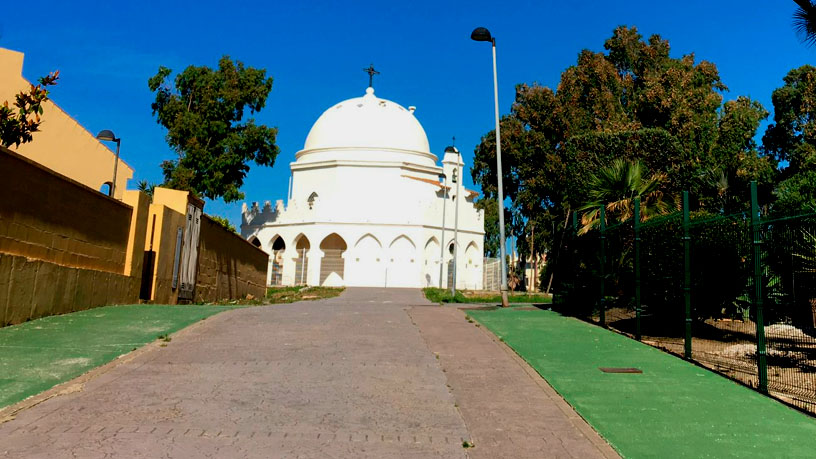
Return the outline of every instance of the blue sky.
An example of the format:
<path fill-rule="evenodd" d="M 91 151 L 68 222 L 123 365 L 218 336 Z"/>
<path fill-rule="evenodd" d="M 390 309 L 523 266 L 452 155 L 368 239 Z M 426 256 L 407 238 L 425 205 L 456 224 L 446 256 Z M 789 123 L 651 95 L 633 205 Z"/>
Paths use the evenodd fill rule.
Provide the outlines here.
<path fill-rule="evenodd" d="M 215 65 L 224 53 L 251 66 L 265 68 L 275 81 L 265 109 L 256 117 L 259 122 L 278 127 L 281 152 L 272 168 L 253 166 L 243 186 L 247 202 L 282 199 L 286 196 L 290 165 L 313 123 L 326 108 L 341 100 L 363 95 L 368 76 L 361 69 L 372 63 L 383 73 L 375 78 L 376 95 L 404 105 L 417 105 L 417 116 L 427 132 L 433 151 L 439 156 L 454 135 L 468 165 L 481 136 L 494 127 L 490 46 L 468 39 L 474 26 L 487 26 L 497 38 L 501 113 L 509 112 L 516 83 L 537 82 L 552 87 L 582 49 L 600 50 L 616 25 L 634 25 L 646 36 L 657 32 L 670 41 L 674 57 L 693 52 L 699 58 L 715 62 L 727 87 L 726 100 L 747 94 L 772 110 L 771 95 L 789 69 L 812 62 L 816 49 L 801 45 L 791 27 L 794 1 L 560 2 L 441 2 L 325 2 L 285 1 L 105 2 L 44 0 L 36 3 L 6 2 L 0 9 L 0 46 L 26 53 L 24 75 L 31 80 L 58 68 L 61 72 L 60 84 L 51 92 L 54 100 L 92 132 L 111 128 L 122 140 L 122 157 L 136 169 L 135 180 L 161 181 L 159 162 L 175 157 L 164 141 L 164 131 L 152 118 L 147 80 L 161 64 L 178 71 L 189 65 Z M 208 202 L 205 212 L 226 217 L 239 225 L 241 203 Z"/>

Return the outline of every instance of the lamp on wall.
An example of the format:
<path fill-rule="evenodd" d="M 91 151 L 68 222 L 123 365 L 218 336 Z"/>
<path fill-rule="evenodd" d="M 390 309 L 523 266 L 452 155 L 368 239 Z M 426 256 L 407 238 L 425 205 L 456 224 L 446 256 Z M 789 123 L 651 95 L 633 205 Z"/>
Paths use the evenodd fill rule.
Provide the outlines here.
<path fill-rule="evenodd" d="M 118 165 L 120 153 L 120 143 L 121 139 L 116 137 L 112 131 L 107 129 L 101 131 L 97 134 L 96 138 L 101 141 L 111 141 L 116 142 L 116 150 L 114 167 L 113 172 L 113 179 L 111 183 L 110 191 L 109 196 L 114 197 L 115 190 Z"/>

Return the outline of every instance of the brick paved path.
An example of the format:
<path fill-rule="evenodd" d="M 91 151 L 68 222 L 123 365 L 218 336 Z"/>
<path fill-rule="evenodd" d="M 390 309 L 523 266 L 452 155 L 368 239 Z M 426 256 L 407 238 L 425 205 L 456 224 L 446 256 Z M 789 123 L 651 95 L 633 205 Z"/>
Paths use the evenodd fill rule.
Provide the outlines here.
<path fill-rule="evenodd" d="M 0 457 L 88 458 L 185 457 L 377 457 L 537 457 L 602 456 L 605 444 L 568 414 L 550 410 L 547 421 L 525 426 L 506 422 L 532 406 L 554 402 L 501 345 L 465 321 L 459 310 L 428 306 L 417 290 L 350 289 L 340 297 L 324 301 L 243 309 L 220 314 L 174 336 L 166 347 L 155 347 L 85 382 L 82 390 L 50 399 L 18 414 L 15 420 L 0 424 Z M 514 400 L 512 382 L 505 376 L 499 383 L 510 384 L 508 394 L 484 406 L 485 395 L 474 386 L 496 384 L 487 373 L 483 379 L 462 378 L 464 369 L 446 354 L 468 350 L 488 353 L 491 370 L 512 368 L 523 381 L 518 397 Z M 490 410 L 489 420 L 502 419 L 502 429 L 488 434 L 479 420 L 482 408 Z M 448 327 L 458 339 L 450 340 L 438 326 L 449 319 Z M 477 443 L 471 451 L 462 448 L 463 439 Z M 437 360 L 432 350 L 443 351 Z"/>

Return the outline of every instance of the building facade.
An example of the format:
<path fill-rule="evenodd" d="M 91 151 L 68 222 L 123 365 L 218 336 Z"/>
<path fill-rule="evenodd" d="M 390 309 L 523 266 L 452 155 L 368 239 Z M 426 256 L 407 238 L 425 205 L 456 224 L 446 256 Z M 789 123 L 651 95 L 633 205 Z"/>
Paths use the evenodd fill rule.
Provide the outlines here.
<path fill-rule="evenodd" d="M 453 259 L 456 253 L 456 283 L 458 288 L 482 289 L 484 225 L 482 212 L 473 206 L 478 194 L 461 186 L 464 163 L 455 148 L 447 148 L 440 166 L 436 155 L 430 152 L 428 138 L 414 114 L 415 110 L 375 96 L 373 88 L 367 88 L 365 96 L 345 100 L 326 110 L 315 123 L 291 166 L 291 183 L 287 205 L 280 199 L 273 206 L 268 200 L 262 208 L 256 203 L 249 207 L 244 203 L 241 230 L 243 236 L 270 254 L 268 281 L 269 285 L 295 285 L 415 287 L 448 286 L 454 274 Z M 453 235 L 458 218 L 458 236 Z"/>
<path fill-rule="evenodd" d="M 115 155 L 112 151 L 66 112 L 50 100 L 43 104 L 42 122 L 39 131 L 34 134 L 32 142 L 9 147 L 13 151 L 86 186 L 107 194 L 113 178 Z M 29 88 L 31 83 L 22 76 L 24 54 L 0 47 L 0 104 L 7 100 L 11 104 L 18 93 Z M 122 200 L 129 180 L 133 177 L 134 170 L 120 158 L 118 166 L 114 198 Z M 59 84 L 52 92 L 59 93 Z"/>

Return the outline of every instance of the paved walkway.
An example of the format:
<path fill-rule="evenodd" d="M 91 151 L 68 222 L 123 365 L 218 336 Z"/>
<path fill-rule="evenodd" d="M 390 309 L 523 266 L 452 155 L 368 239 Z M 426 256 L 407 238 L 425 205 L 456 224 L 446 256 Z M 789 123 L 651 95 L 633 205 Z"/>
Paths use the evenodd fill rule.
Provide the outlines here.
<path fill-rule="evenodd" d="M 611 451 L 584 423 L 549 394 L 500 343 L 465 320 L 461 310 L 428 306 L 418 290 L 350 289 L 340 297 L 323 301 L 244 309 L 219 314 L 173 336 L 171 342 L 138 355 L 85 382 L 82 390 L 50 399 L 18 414 L 16 419 L 0 425 L 0 457 L 90 458 L 101 457 L 453 457 L 602 457 Z M 463 449 L 462 440 L 473 441 L 477 448 Z M 543 423 L 532 418 L 546 412 Z M 504 394 L 490 388 L 505 388 Z"/>

